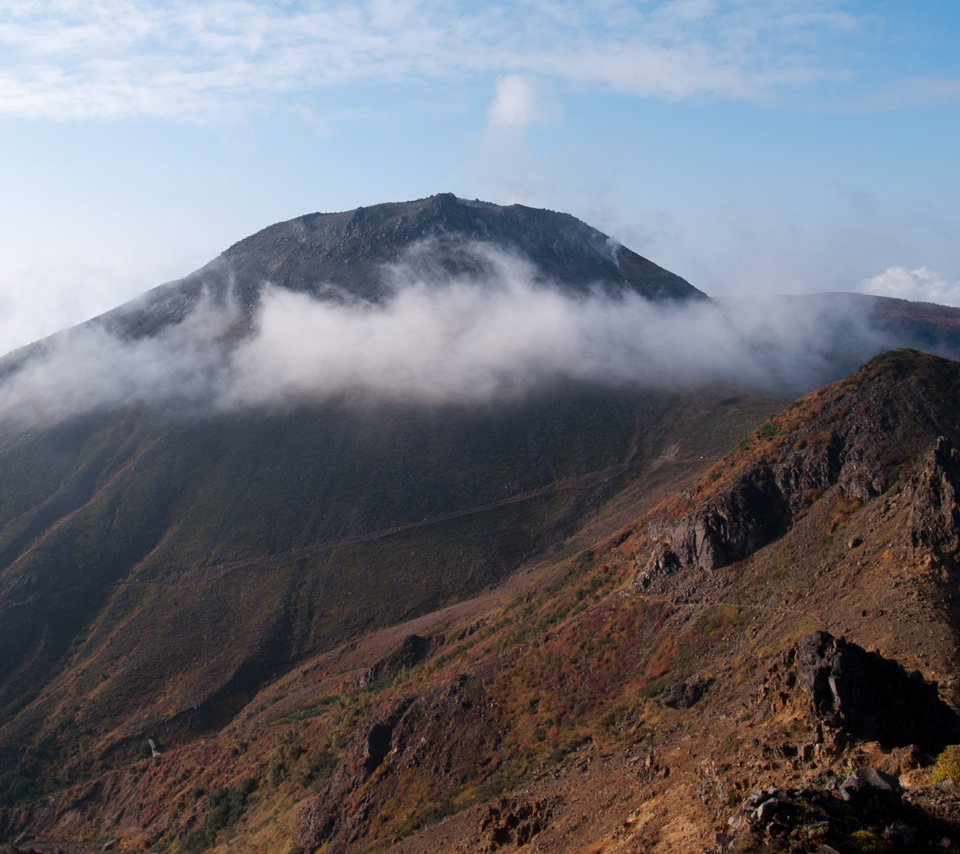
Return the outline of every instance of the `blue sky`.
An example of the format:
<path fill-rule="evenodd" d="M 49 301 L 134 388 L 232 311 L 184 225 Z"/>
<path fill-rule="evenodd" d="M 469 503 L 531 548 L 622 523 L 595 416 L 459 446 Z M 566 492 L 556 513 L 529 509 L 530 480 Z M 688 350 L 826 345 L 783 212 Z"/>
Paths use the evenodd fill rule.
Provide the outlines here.
<path fill-rule="evenodd" d="M 446 192 L 503 203 L 518 202 L 571 212 L 713 295 L 858 289 L 960 304 L 960 4 L 952 0 L 845 2 L 838 0 L 636 0 L 533 0 L 476 4 L 406 0 L 356 2 L 80 0 L 6 0 L 0 7 L 0 343 L 2 352 L 95 314 L 200 266 L 235 241 L 279 219 Z"/>

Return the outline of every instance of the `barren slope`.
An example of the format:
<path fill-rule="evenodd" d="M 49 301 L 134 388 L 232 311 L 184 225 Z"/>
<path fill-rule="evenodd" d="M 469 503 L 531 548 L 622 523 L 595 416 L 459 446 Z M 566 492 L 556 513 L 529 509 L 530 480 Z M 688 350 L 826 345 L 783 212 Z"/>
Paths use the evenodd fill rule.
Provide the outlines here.
<path fill-rule="evenodd" d="M 942 850 L 941 841 L 960 832 L 954 789 L 927 786 L 931 755 L 959 737 L 953 677 L 957 660 L 958 427 L 960 423 L 960 365 L 911 352 L 877 358 L 854 376 L 802 399 L 754 433 L 687 488 L 597 543 L 558 563 L 530 567 L 498 590 L 312 658 L 260 692 L 216 738 L 175 749 L 0 817 L 8 839 L 22 832 L 135 850 L 308 851 L 514 851 L 645 851 L 649 852 L 862 850 Z"/>

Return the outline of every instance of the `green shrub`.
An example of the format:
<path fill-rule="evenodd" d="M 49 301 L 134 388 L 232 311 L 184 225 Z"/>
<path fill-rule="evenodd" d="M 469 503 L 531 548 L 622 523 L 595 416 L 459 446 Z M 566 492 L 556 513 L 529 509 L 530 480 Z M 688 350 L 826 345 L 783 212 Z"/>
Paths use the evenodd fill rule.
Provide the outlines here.
<path fill-rule="evenodd" d="M 850 850 L 859 854 L 887 854 L 894 851 L 892 844 L 881 836 L 869 830 L 862 829 L 854 832 L 850 838 Z"/>
<path fill-rule="evenodd" d="M 320 748 L 309 755 L 297 770 L 294 781 L 299 785 L 309 784 L 314 791 L 319 792 L 324 786 L 336 767 L 338 762 L 337 756 L 325 748 Z"/>
<path fill-rule="evenodd" d="M 956 781 L 960 781 L 960 745 L 950 745 L 943 750 L 938 756 L 934 767 L 930 777 L 930 784 L 935 784 L 947 779 L 952 779 Z"/>
<path fill-rule="evenodd" d="M 208 800 L 208 815 L 205 824 L 185 837 L 180 846 L 180 851 L 186 854 L 197 854 L 215 845 L 219 832 L 235 824 L 246 810 L 249 796 L 257 789 L 257 780 L 249 777 L 238 787 L 221 789 L 211 795 Z"/>

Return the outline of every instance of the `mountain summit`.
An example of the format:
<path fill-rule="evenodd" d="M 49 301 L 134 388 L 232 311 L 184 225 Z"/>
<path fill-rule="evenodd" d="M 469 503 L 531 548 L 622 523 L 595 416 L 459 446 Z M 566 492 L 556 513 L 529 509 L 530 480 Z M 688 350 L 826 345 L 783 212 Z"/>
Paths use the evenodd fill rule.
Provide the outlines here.
<path fill-rule="evenodd" d="M 204 267 L 181 280 L 163 285 L 111 314 L 128 333 L 145 334 L 181 318 L 196 303 L 204 289 L 217 295 L 231 294 L 247 311 L 256 305 L 264 283 L 316 297 L 381 302 L 393 292 L 389 269 L 399 264 L 425 262 L 431 276 L 476 278 L 491 272 L 485 249 L 505 252 L 532 265 L 539 280 L 568 296 L 585 296 L 598 290 L 613 297 L 632 292 L 650 300 L 702 300 L 707 296 L 680 277 L 664 269 L 570 215 L 516 204 L 508 206 L 461 199 L 448 192 L 416 201 L 380 204 L 337 213 L 315 213 L 274 224 L 236 243 Z"/>
<path fill-rule="evenodd" d="M 197 275 L 207 279 L 223 266 L 234 273 L 237 288 L 244 293 L 266 280 L 288 289 L 319 294 L 321 285 L 332 284 L 360 298 L 376 301 L 388 294 L 379 267 L 400 262 L 411 246 L 430 239 L 439 243 L 436 263 L 452 275 L 476 273 L 476 257 L 462 248 L 471 242 L 489 243 L 528 259 L 546 280 L 552 280 L 567 294 L 583 294 L 596 285 L 611 293 L 631 291 L 650 299 L 703 298 L 703 294 L 678 276 L 654 264 L 571 215 L 519 205 L 504 206 L 478 201 L 467 201 L 447 192 L 416 201 L 380 204 L 340 213 L 315 213 L 271 226 L 235 244 Z"/>

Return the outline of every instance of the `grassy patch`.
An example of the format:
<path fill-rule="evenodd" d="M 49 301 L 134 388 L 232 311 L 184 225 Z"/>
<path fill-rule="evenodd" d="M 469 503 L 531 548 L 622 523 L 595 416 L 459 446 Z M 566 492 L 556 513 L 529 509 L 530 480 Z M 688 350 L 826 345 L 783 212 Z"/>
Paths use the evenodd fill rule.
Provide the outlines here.
<path fill-rule="evenodd" d="M 934 785 L 947 779 L 951 779 L 956 781 L 960 781 L 960 745 L 950 745 L 943 750 L 938 756 L 930 777 L 929 784 Z"/>

